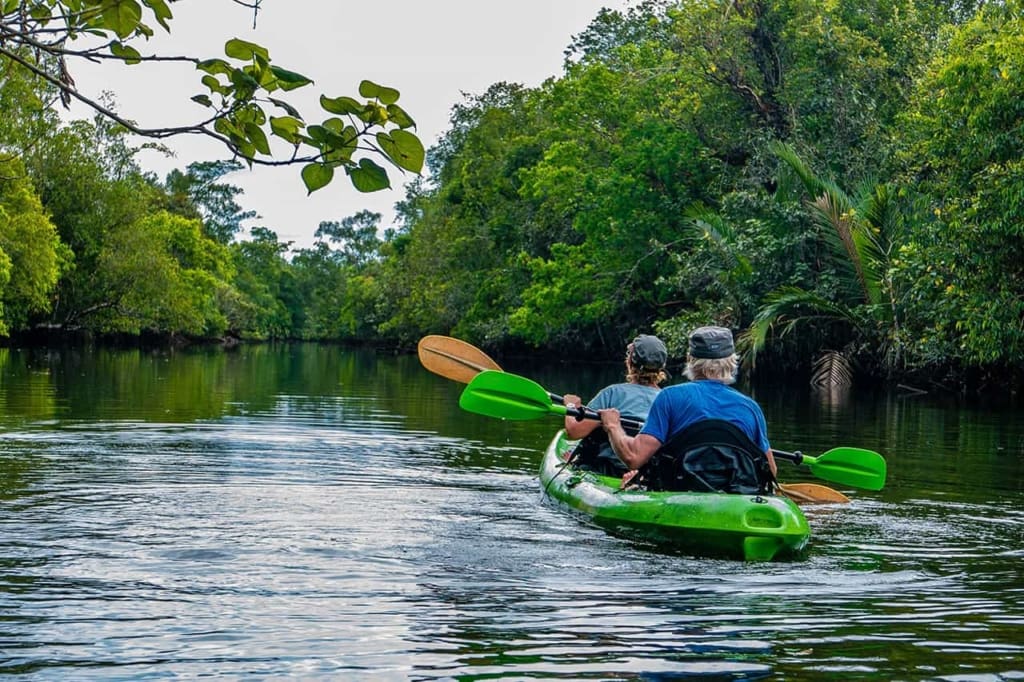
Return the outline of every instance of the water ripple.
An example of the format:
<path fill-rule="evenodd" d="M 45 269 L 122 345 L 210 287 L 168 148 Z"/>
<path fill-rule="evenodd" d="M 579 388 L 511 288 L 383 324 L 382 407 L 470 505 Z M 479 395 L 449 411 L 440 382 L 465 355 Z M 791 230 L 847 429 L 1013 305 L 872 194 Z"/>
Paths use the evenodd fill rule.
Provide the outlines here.
<path fill-rule="evenodd" d="M 1020 679 L 1022 609 L 1020 496 L 981 501 L 939 499 L 918 493 L 899 500 L 851 490 L 851 505 L 807 511 L 815 534 L 805 560 L 767 565 L 692 558 L 614 537 L 542 502 L 535 471 L 539 450 L 412 429 L 363 400 L 353 421 L 324 419 L 356 408 L 344 401 L 325 401 L 311 414 L 296 413 L 295 400 L 289 408 L 189 424 L 119 421 L 27 425 L 4 435 L 0 464 L 11 472 L 0 497 L 0 672 L 46 679 L 143 679 L 149 677 L 217 675 L 250 678 L 395 679 L 740 679 Z"/>

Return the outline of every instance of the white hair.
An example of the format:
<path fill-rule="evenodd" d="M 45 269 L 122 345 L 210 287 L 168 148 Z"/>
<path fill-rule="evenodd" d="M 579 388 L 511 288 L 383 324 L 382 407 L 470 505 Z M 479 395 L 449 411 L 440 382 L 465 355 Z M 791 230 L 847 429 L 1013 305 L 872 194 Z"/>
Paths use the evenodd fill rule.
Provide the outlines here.
<path fill-rule="evenodd" d="M 739 365 L 739 355 L 733 354 L 724 358 L 711 359 L 688 357 L 684 375 L 691 381 L 705 379 L 718 381 L 728 385 L 735 383 Z"/>

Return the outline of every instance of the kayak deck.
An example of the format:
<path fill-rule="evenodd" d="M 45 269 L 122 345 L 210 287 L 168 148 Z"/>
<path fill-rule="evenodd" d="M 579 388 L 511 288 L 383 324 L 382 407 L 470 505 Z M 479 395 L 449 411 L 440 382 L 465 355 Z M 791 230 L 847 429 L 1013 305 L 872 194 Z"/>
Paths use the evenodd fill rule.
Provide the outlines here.
<path fill-rule="evenodd" d="M 560 430 L 547 448 L 540 468 L 540 483 L 546 496 L 616 535 L 666 544 L 700 555 L 729 557 L 751 561 L 766 561 L 798 554 L 807 544 L 811 532 L 806 519 L 794 501 L 782 496 L 692 492 L 660 492 L 619 490 L 619 478 L 604 476 L 565 464 L 565 456 L 575 444 Z"/>

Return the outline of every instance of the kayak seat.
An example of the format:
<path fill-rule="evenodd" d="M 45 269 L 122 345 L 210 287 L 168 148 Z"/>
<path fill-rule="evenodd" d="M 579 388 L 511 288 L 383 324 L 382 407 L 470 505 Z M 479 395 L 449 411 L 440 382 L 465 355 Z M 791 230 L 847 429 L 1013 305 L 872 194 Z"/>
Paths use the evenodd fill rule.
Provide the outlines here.
<path fill-rule="evenodd" d="M 580 440 L 570 456 L 570 461 L 574 466 L 606 476 L 621 477 L 628 469 L 612 452 L 610 456 L 601 456 L 602 452 L 608 453 L 612 449 L 606 432 L 603 428 L 597 428 Z M 626 430 L 627 434 L 634 435 L 638 432 L 638 428 L 632 427 Z"/>
<path fill-rule="evenodd" d="M 716 492 L 743 494 L 766 494 L 775 488 L 775 480 L 770 471 L 765 453 L 737 426 L 725 420 L 710 419 L 698 422 L 688 427 L 664 444 L 640 471 L 641 484 L 650 490 Z"/>

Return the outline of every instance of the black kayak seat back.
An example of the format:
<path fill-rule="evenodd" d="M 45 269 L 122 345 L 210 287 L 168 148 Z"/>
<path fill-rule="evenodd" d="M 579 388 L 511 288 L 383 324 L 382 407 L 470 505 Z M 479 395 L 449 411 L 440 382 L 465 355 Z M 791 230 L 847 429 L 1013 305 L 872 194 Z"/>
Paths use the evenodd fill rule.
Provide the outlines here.
<path fill-rule="evenodd" d="M 715 492 L 743 494 L 765 494 L 773 488 L 774 482 L 765 453 L 736 425 L 725 420 L 707 419 L 691 425 L 664 444 L 640 471 L 645 486 L 653 490 Z"/>
<path fill-rule="evenodd" d="M 595 429 L 579 441 L 573 451 L 570 459 L 575 466 L 593 470 L 605 475 L 620 476 L 627 471 L 627 467 L 617 460 L 613 461 L 598 456 L 603 448 L 609 444 L 609 439 L 606 431 L 600 427 Z M 639 429 L 635 427 L 623 427 L 627 434 L 635 436 Z"/>

